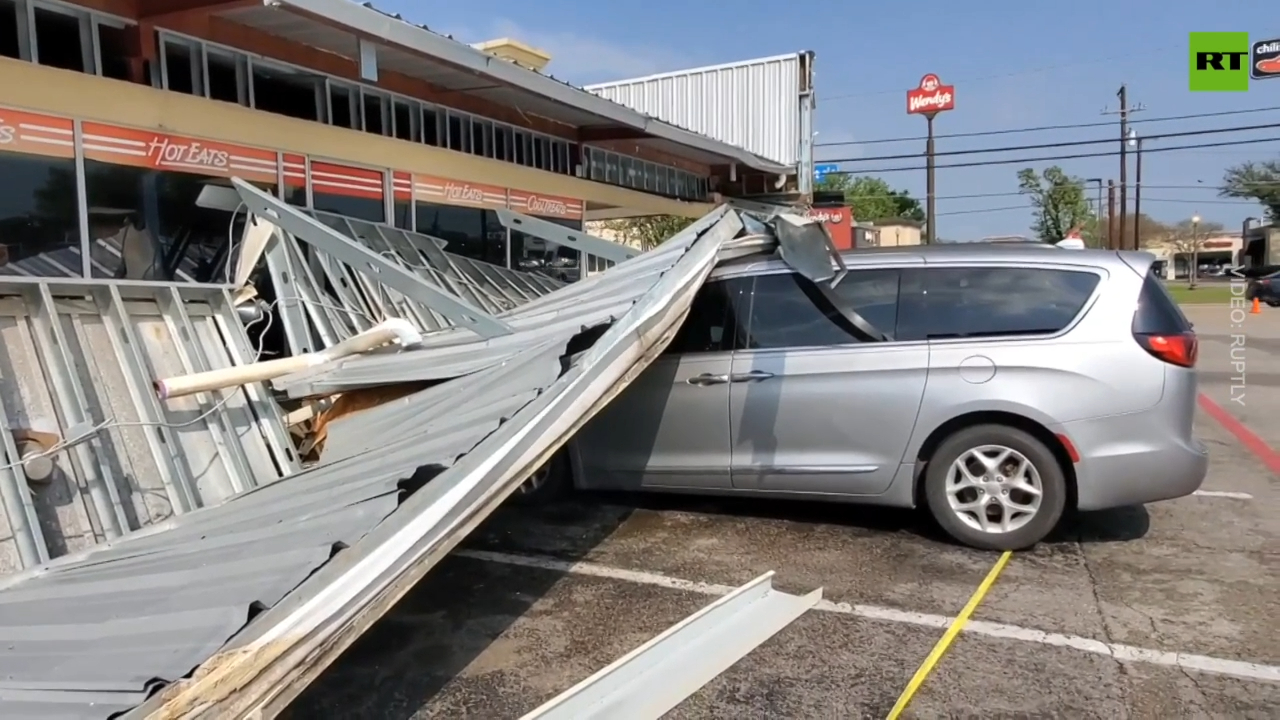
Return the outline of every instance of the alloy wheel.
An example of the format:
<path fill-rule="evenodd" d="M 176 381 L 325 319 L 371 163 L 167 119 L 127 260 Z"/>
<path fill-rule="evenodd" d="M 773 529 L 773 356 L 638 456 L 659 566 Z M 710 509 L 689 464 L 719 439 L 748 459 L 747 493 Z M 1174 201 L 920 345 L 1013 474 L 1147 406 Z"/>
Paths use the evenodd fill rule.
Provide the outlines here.
<path fill-rule="evenodd" d="M 983 445 L 964 452 L 952 464 L 947 476 L 946 491 L 950 508 L 963 523 L 983 533 L 1001 534 L 1016 531 L 1031 521 L 1039 511 L 1043 494 L 1043 484 L 1038 470 L 1026 456 L 1014 449 L 1001 445 Z"/>

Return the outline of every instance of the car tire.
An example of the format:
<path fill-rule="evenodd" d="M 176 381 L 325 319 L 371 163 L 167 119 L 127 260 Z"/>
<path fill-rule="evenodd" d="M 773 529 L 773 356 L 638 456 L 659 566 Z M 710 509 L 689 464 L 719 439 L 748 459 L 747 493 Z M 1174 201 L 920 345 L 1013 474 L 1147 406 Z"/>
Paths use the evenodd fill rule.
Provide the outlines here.
<path fill-rule="evenodd" d="M 1271 307 L 1280 307 L 1280 300 L 1266 300 L 1266 304 Z"/>
<path fill-rule="evenodd" d="M 510 496 L 510 500 L 513 504 L 525 506 L 537 506 L 550 504 L 562 498 L 572 488 L 572 479 L 567 454 L 562 450 L 557 452 L 541 467 L 522 483 Z"/>
<path fill-rule="evenodd" d="M 924 480 L 926 503 L 932 516 L 945 532 L 960 543 L 983 550 L 1019 550 L 1035 545 L 1054 529 L 1063 515 L 1067 498 L 1066 478 L 1058 459 L 1045 445 L 1027 432 L 1009 426 L 989 424 L 961 429 L 945 439 L 927 463 Z M 973 485 L 960 471 L 961 464 L 979 481 Z M 1018 507 L 1035 507 L 1034 512 L 1016 512 L 1007 503 L 1014 503 Z M 989 464 L 1003 456 L 1007 458 L 1003 464 L 992 469 Z M 1006 530 L 1000 530 L 1000 518 L 1010 519 Z M 1038 505 L 1034 494 L 1024 488 L 1039 489 Z M 1020 466 L 1023 473 L 1021 482 L 1014 475 Z"/>

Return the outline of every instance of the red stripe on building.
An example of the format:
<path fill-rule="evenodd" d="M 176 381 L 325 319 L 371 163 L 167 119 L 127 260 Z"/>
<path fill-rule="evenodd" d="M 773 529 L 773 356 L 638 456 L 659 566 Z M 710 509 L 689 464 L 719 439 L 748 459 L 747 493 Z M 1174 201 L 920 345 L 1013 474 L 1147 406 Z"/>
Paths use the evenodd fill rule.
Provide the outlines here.
<path fill-rule="evenodd" d="M 324 162 L 312 161 L 310 168 L 310 180 L 313 192 L 342 195 L 371 199 L 382 200 L 385 195 L 383 173 L 379 171 Z"/>
<path fill-rule="evenodd" d="M 275 152 L 225 143 L 89 122 L 83 122 L 82 127 L 82 143 L 86 158 L 111 163 L 157 170 L 182 172 L 224 177 L 236 176 L 251 181 L 275 184 L 277 180 L 277 156 Z"/>
<path fill-rule="evenodd" d="M 0 108 L 0 151 L 22 153 L 64 158 L 74 158 L 74 124 L 72 120 L 46 115 L 4 108 Z"/>

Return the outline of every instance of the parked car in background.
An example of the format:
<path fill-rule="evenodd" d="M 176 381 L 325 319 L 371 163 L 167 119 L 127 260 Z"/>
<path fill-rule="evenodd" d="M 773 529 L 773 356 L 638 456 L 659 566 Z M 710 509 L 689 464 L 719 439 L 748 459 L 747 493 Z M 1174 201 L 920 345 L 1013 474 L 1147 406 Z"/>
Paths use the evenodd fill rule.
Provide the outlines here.
<path fill-rule="evenodd" d="M 560 457 L 522 487 L 528 501 L 549 498 L 564 487 L 792 498 L 927 508 L 944 530 L 961 543 L 993 550 L 1025 548 L 1047 537 L 1068 509 L 1097 510 L 1186 496 L 1199 488 L 1208 467 L 1205 447 L 1193 437 L 1197 342 L 1191 326 L 1151 270 L 1151 254 L 1085 250 L 1056 253 L 1034 245 L 979 243 L 854 251 L 844 256 L 850 272 L 834 289 L 825 291 L 776 260 L 746 259 L 719 267 L 700 291 L 684 324 L 663 356 L 581 430 Z"/>
<path fill-rule="evenodd" d="M 1264 276 L 1251 279 L 1246 287 L 1246 299 L 1250 301 L 1256 299 L 1272 307 L 1280 307 L 1280 270 Z"/>

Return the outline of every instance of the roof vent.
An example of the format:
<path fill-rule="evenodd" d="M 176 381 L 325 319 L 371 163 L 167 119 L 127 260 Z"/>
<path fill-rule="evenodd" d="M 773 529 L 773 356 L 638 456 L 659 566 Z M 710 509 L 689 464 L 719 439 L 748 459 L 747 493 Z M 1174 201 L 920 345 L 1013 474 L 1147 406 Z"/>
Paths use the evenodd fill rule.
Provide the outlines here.
<path fill-rule="evenodd" d="M 519 41 L 509 38 L 502 38 L 473 44 L 472 47 L 536 72 L 541 72 L 551 60 L 551 56 L 543 50 L 537 49 Z"/>

